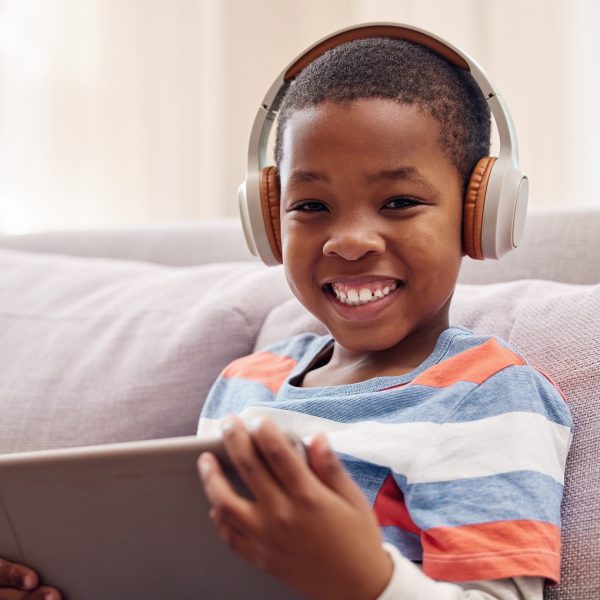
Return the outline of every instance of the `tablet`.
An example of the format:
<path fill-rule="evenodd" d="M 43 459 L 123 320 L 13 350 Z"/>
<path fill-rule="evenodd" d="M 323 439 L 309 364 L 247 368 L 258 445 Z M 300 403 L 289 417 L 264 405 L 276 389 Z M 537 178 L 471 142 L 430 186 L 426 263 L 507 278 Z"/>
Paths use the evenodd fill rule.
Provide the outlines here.
<path fill-rule="evenodd" d="M 218 448 L 216 440 L 207 441 L 192 437 L 176 438 L 4 455 L 0 456 L 0 557 L 30 566 L 38 572 L 41 582 L 61 589 L 65 600 L 199 600 L 279 600 L 298 599 L 297 595 L 277 581 L 239 558 L 219 539 L 208 516 L 209 506 L 197 473 L 196 461 L 201 452 Z"/>

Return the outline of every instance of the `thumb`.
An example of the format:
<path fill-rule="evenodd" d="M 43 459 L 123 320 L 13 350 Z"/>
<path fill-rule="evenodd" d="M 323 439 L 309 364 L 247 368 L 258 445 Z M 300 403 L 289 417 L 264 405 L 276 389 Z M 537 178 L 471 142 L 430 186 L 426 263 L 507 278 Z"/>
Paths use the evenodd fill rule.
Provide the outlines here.
<path fill-rule="evenodd" d="M 370 510 L 368 503 L 361 490 L 356 484 L 330 446 L 325 435 L 319 432 L 313 439 L 308 448 L 308 457 L 311 468 L 318 478 L 329 488 L 344 498 L 351 504 L 357 508 Z"/>

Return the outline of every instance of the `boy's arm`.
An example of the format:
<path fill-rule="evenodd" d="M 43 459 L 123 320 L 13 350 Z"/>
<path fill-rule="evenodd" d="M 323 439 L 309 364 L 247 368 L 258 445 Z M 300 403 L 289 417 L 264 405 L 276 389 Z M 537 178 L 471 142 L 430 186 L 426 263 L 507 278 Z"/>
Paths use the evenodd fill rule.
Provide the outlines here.
<path fill-rule="evenodd" d="M 240 475 L 257 500 L 251 501 L 238 496 L 224 476 L 215 458 L 206 454 L 199 458 L 199 466 L 206 492 L 212 505 L 211 515 L 221 537 L 242 557 L 278 578 L 310 599 L 379 600 L 413 599 L 442 600 L 524 600 L 541 600 L 542 579 L 531 578 L 532 585 L 511 579 L 494 582 L 473 582 L 469 591 L 457 585 L 434 581 L 422 573 L 416 566 L 390 547 L 383 545 L 380 530 L 367 500 L 340 463 L 323 436 L 316 436 L 308 448 L 309 466 L 301 460 L 275 425 L 265 420 L 248 432 L 240 419 L 232 418 L 225 421 L 224 436 L 227 450 Z"/>

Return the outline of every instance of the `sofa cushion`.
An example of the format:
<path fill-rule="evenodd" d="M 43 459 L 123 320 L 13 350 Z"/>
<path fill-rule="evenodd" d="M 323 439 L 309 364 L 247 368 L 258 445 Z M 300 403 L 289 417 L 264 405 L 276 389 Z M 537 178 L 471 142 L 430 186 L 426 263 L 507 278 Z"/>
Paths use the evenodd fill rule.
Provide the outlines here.
<path fill-rule="evenodd" d="M 279 269 L 269 269 L 257 263 L 233 263 L 184 268 L 165 267 L 139 262 L 81 258 L 0 249 L 0 410 L 0 452 L 9 452 L 194 434 L 203 400 L 218 372 L 230 361 L 252 351 L 255 338 L 268 310 L 290 295 Z"/>
<path fill-rule="evenodd" d="M 597 598 L 600 587 L 600 471 L 597 464 L 600 453 L 600 285 L 580 286 L 538 281 L 522 281 L 506 284 L 496 284 L 485 286 L 464 286 L 457 292 L 454 319 L 477 331 L 491 331 L 503 337 L 522 351 L 530 361 L 553 379 L 565 396 L 574 418 L 574 441 L 568 459 L 562 515 L 564 528 L 562 578 L 560 586 L 548 590 L 545 597 L 551 599 L 593 600 Z"/>
<path fill-rule="evenodd" d="M 597 600 L 600 587 L 600 470 L 597 465 L 600 454 L 600 285 L 575 285 L 546 281 L 525 280 L 513 282 L 484 285 L 458 285 L 451 310 L 451 322 L 477 332 L 499 335 L 520 350 L 532 364 L 546 373 L 561 389 L 570 407 L 575 423 L 573 444 L 568 458 L 563 509 L 563 560 L 561 584 L 546 591 L 546 599 Z M 301 307 L 297 301 L 292 299 L 275 308 L 266 319 L 257 339 L 256 348 L 260 348 L 282 337 L 305 331 L 324 332 L 323 327 Z"/>

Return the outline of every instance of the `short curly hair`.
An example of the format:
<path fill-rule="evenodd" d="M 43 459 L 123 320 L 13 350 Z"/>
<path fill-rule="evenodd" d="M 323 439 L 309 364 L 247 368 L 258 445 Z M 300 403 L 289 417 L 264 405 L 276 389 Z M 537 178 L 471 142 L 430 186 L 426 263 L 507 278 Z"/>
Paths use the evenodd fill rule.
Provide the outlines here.
<path fill-rule="evenodd" d="M 489 154 L 491 121 L 489 107 L 483 93 L 470 73 L 459 68 L 425 46 L 399 39 L 376 37 L 347 42 L 328 51 L 316 59 L 301 71 L 285 94 L 279 112 L 275 145 L 275 161 L 278 166 L 282 159 L 284 130 L 288 119 L 296 111 L 327 101 L 341 102 L 365 98 L 393 99 L 402 104 L 415 104 L 440 124 L 440 146 L 458 169 L 466 186 L 473 169 L 480 158 Z"/>

